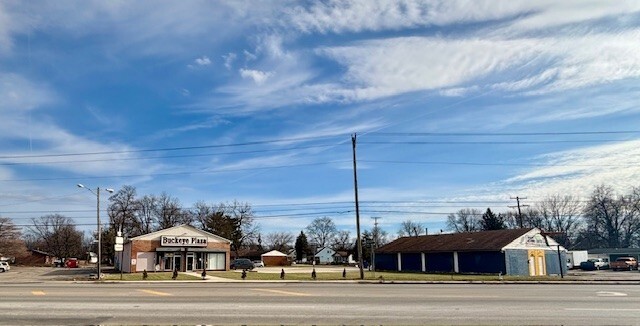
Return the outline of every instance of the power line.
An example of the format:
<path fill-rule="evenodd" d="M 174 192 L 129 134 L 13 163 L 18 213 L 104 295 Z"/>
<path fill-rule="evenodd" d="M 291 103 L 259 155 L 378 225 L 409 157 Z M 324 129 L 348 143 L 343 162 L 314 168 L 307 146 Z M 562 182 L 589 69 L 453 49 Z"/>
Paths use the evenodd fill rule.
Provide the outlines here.
<path fill-rule="evenodd" d="M 202 171 L 191 171 L 175 172 L 136 174 L 101 176 L 89 176 L 67 177 L 43 178 L 17 179 L 2 179 L 1 182 L 14 182 L 37 181 L 57 181 L 64 180 L 91 179 L 127 178 L 157 176 L 175 176 L 184 175 L 209 174 L 258 170 L 264 170 L 282 168 L 320 165 L 351 162 L 347 160 L 342 160 L 338 161 L 333 161 L 310 163 L 293 164 L 287 165 L 246 168 L 226 169 Z"/>
<path fill-rule="evenodd" d="M 146 149 L 111 151 L 89 152 L 50 154 L 28 155 L 18 155 L 0 156 L 0 159 L 31 158 L 54 157 L 65 157 L 72 156 L 93 155 L 116 154 L 138 153 L 149 152 L 171 151 L 192 150 L 197 149 L 220 148 L 245 146 L 271 144 L 299 141 L 305 141 L 338 137 L 338 135 L 333 136 L 319 136 L 309 137 L 287 138 L 270 140 L 249 142 L 228 144 L 214 145 L 187 146 L 181 147 L 152 148 Z"/>
<path fill-rule="evenodd" d="M 365 134 L 368 136 L 376 136 L 380 135 L 383 136 L 546 136 L 569 135 L 588 135 L 611 134 L 635 134 L 640 133 L 640 131 L 629 130 L 625 131 L 588 131 L 566 132 L 531 132 L 509 133 L 493 133 L 489 132 L 483 133 L 476 132 L 476 133 L 471 132 L 467 133 L 463 132 L 456 133 L 446 132 L 441 133 L 435 132 L 426 132 L 422 133 L 416 132 L 408 132 L 404 133 L 398 132 L 372 132 Z"/>
<path fill-rule="evenodd" d="M 48 161 L 26 162 L 0 162 L 0 165 L 7 166 L 24 165 L 47 164 L 86 163 L 112 161 L 128 161 L 141 160 L 162 159 L 185 158 L 196 157 L 219 156 L 229 155 L 262 153 L 271 152 L 278 152 L 313 148 L 330 147 L 336 145 L 330 144 L 325 145 L 316 145 L 295 147 L 275 149 L 271 149 L 247 151 L 226 152 L 218 153 L 195 154 L 173 155 L 146 157 L 134 157 L 112 158 L 107 158 L 84 160 L 60 161 Z"/>
<path fill-rule="evenodd" d="M 612 142 L 621 142 L 618 140 L 604 139 L 606 140 L 569 140 L 525 141 L 362 141 L 361 144 L 394 144 L 417 145 L 469 145 L 498 144 L 506 145 L 523 144 L 541 144 L 564 143 L 589 143 Z"/>
<path fill-rule="evenodd" d="M 592 164 L 588 165 L 580 164 L 549 164 L 527 163 L 492 163 L 470 162 L 437 161 L 409 161 L 387 160 L 360 160 L 361 162 L 372 163 L 402 164 L 414 164 L 437 165 L 458 165 L 481 166 L 525 166 L 548 167 L 634 167 L 638 164 L 629 164 L 625 165 L 615 164 Z"/>

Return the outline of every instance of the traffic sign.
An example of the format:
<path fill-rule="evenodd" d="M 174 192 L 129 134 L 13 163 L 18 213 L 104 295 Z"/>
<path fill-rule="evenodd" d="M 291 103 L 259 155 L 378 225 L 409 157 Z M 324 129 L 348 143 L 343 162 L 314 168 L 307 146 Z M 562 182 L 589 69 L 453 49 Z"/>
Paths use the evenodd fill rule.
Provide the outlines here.
<path fill-rule="evenodd" d="M 114 250 L 115 252 L 119 252 L 123 251 L 123 245 L 121 244 L 115 244 L 114 246 Z"/>

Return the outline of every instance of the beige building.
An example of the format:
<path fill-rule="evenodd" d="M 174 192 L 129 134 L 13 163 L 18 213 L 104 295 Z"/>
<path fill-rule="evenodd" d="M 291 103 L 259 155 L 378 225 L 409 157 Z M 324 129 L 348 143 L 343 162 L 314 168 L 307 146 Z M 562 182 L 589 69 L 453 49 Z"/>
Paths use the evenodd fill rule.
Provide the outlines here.
<path fill-rule="evenodd" d="M 117 267 L 120 267 L 122 261 L 122 270 L 127 273 L 149 271 L 172 271 L 176 269 L 180 271 L 229 270 L 230 248 L 230 240 L 188 225 L 177 226 L 129 239 L 123 246 L 123 252 L 116 254 Z"/>

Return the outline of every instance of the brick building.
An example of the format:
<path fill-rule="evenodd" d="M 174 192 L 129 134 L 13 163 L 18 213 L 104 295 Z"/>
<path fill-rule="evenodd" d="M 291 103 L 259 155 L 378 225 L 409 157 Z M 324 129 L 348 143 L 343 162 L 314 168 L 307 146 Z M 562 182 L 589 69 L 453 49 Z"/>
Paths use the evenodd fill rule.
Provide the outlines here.
<path fill-rule="evenodd" d="M 116 253 L 115 261 L 118 268 L 122 267 L 123 272 L 164 271 L 172 271 L 176 268 L 180 271 L 217 270 L 229 270 L 230 248 L 231 241 L 211 233 L 186 225 L 177 226 L 129 239 L 124 245 L 122 253 Z"/>

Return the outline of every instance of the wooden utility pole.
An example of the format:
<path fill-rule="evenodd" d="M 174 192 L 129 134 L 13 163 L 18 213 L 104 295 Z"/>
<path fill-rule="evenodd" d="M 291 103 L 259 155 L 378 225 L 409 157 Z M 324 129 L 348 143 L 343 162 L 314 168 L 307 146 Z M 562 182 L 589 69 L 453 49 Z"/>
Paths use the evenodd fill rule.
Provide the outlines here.
<path fill-rule="evenodd" d="M 364 280 L 363 259 L 363 254 L 361 238 L 360 227 L 359 207 L 358 194 L 357 174 L 356 153 L 356 135 L 355 132 L 352 136 L 353 165 L 354 181 L 355 203 L 356 216 L 357 246 L 359 262 L 360 278 Z"/>
<path fill-rule="evenodd" d="M 371 269 L 375 274 L 375 248 L 376 250 L 378 245 L 377 241 L 380 233 L 378 227 L 378 219 L 382 218 L 380 217 L 375 217 L 370 217 L 375 220 L 374 221 L 374 232 L 372 232 L 373 236 L 372 242 L 371 257 Z"/>
<path fill-rule="evenodd" d="M 517 207 L 518 211 L 519 227 L 522 228 L 523 228 L 523 221 L 521 211 L 520 199 L 527 199 L 526 197 L 522 198 L 521 198 L 517 196 L 515 198 L 513 197 L 509 198 L 512 199 L 516 199 L 517 203 L 517 206 L 509 206 L 507 206 L 511 208 L 515 208 Z M 530 205 L 521 205 L 524 207 L 528 207 Z"/>

